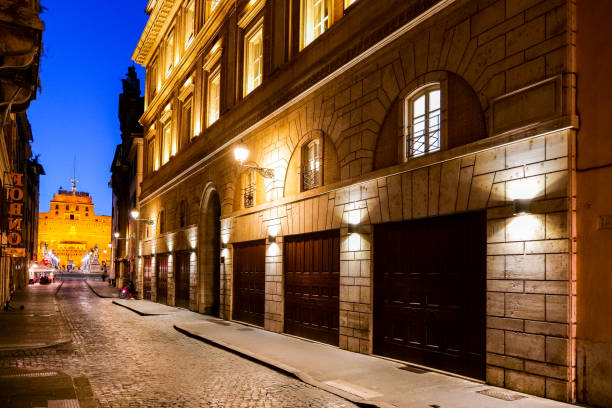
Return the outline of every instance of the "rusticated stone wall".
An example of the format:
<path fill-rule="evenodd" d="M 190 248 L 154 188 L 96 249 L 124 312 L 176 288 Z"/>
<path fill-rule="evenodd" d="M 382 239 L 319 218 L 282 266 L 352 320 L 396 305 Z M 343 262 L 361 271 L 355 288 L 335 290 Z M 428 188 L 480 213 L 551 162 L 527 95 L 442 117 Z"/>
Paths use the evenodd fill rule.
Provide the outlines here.
<path fill-rule="evenodd" d="M 241 140 L 250 147 L 252 163 L 276 170 L 274 179 L 265 179 L 265 202 L 248 209 L 235 208 L 237 180 L 243 171 L 234 161 L 228 148 L 197 168 L 184 172 L 210 148 L 205 143 L 227 138 L 252 125 L 236 114 L 247 107 L 255 113 L 276 105 L 267 99 L 266 82 L 259 91 L 261 106 L 254 97 L 220 119 L 219 123 L 204 132 L 184 155 L 180 153 L 144 183 L 141 213 L 152 218 L 164 207 L 169 215 L 184 197 L 189 201 L 190 220 L 197 220 L 205 209 L 199 202 L 211 184 L 219 193 L 222 208 L 221 239 L 228 246 L 220 251 L 223 261 L 219 266 L 221 318 L 232 317 L 232 243 L 266 238 L 271 228 L 279 230 L 276 242 L 266 246 L 265 329 L 283 332 L 284 304 L 282 254 L 284 236 L 339 228 L 341 232 L 340 295 L 340 348 L 363 353 L 372 353 L 372 281 L 373 275 L 372 224 L 408 220 L 478 210 L 487 210 L 487 382 L 536 395 L 571 401 L 574 362 L 571 324 L 574 320 L 571 286 L 569 192 L 573 157 L 568 153 L 574 134 L 569 129 L 574 123 L 574 78 L 566 66 L 568 51 L 565 1 L 459 1 L 380 49 L 355 66 L 253 127 Z M 397 101 L 443 70 L 462 77 L 478 96 L 487 128 L 487 138 L 374 170 L 373 164 L 382 124 Z M 291 161 L 303 141 L 315 133 L 323 135 L 326 143 L 331 143 L 338 160 L 326 163 L 338 176 L 318 189 L 300 193 L 290 182 Z M 188 249 L 185 230 L 179 230 L 167 216 L 169 234 L 143 239 L 142 255 Z M 511 202 L 525 195 L 534 197 L 530 215 L 514 217 Z M 348 216 L 360 218 L 360 234 L 347 235 Z M 202 279 L 192 279 L 192 294 L 199 297 Z M 206 262 L 197 250 L 198 277 Z M 397 140 L 400 145 L 403 131 L 398 123 Z M 281 73 L 274 81 L 285 81 Z"/>

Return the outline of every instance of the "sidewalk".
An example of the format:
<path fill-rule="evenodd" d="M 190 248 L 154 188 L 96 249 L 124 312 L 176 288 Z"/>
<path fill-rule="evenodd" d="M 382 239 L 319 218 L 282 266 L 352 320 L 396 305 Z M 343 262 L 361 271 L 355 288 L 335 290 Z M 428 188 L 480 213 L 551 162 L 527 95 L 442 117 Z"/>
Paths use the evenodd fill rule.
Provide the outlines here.
<path fill-rule="evenodd" d="M 108 281 L 94 280 L 85 280 L 85 282 L 88 286 L 98 297 L 105 298 L 119 298 L 119 289 L 113 286 L 109 285 Z"/>
<path fill-rule="evenodd" d="M 493 408 L 551 408 L 572 407 L 572 405 L 532 396 L 418 368 L 381 358 L 346 351 L 327 345 L 267 331 L 246 325 L 185 311 L 174 315 L 174 328 L 189 336 L 218 346 L 296 377 L 307 383 L 340 396 L 355 403 L 386 408 L 392 407 Z M 156 311 L 160 314 L 165 314 L 166 309 L 182 310 L 146 301 L 125 301 L 131 310 L 141 314 Z"/>
<path fill-rule="evenodd" d="M 164 305 L 146 300 L 126 299 L 120 299 L 116 300 L 113 300 L 113 304 L 126 308 L 142 316 L 151 316 L 172 314 L 177 312 L 181 309 Z"/>
<path fill-rule="evenodd" d="M 16 291 L 13 299 L 9 305 L 14 309 L 7 311 L 0 311 L 0 326 L 4 329 L 0 331 L 0 352 L 49 347 L 65 344 L 71 341 L 70 331 L 59 311 L 54 295 L 63 283 L 56 283 L 45 285 L 30 285 L 22 290 Z"/>

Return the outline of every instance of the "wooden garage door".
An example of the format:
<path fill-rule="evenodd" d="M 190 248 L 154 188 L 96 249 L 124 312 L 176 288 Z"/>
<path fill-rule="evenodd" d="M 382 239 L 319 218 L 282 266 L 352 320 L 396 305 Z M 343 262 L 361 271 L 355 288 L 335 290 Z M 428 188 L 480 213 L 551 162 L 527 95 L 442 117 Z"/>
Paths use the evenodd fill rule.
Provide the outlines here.
<path fill-rule="evenodd" d="M 148 257 L 144 257 L 143 280 L 143 298 L 147 300 L 151 300 L 151 289 L 152 261 L 151 257 L 147 256 Z"/>
<path fill-rule="evenodd" d="M 486 220 L 485 212 L 478 212 L 397 223 L 376 225 L 374 231 L 374 353 L 416 363 L 479 379 L 485 379 Z"/>
<path fill-rule="evenodd" d="M 339 343 L 339 316 L 340 236 L 338 230 L 286 237 L 284 249 L 285 299 L 284 331 L 287 333 L 335 345 Z"/>
<path fill-rule="evenodd" d="M 156 265 L 157 287 L 156 285 L 157 293 L 157 303 L 167 304 L 167 289 L 168 267 L 168 256 L 164 254 L 165 255 L 157 255 L 156 260 Z"/>
<path fill-rule="evenodd" d="M 190 254 L 189 252 L 177 252 L 175 256 L 175 305 L 179 307 L 189 308 L 189 286 L 190 270 L 189 266 Z"/>
<path fill-rule="evenodd" d="M 233 311 L 232 315 L 233 319 L 264 327 L 265 305 L 265 251 L 266 245 L 264 240 L 242 243 L 238 243 L 234 244 L 234 258 Z"/>

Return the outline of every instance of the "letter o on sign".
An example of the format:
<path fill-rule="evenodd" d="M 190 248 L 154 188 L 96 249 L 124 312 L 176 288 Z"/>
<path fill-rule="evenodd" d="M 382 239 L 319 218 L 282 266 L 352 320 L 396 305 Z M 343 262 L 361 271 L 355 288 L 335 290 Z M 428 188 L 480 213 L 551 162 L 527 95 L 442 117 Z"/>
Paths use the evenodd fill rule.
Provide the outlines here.
<path fill-rule="evenodd" d="M 23 198 L 23 190 L 20 188 L 11 188 L 9 192 L 10 199 L 13 201 L 21 201 Z"/>
<path fill-rule="evenodd" d="M 22 241 L 22 239 L 21 234 L 15 232 L 8 234 L 8 243 L 13 246 L 19 245 Z"/>

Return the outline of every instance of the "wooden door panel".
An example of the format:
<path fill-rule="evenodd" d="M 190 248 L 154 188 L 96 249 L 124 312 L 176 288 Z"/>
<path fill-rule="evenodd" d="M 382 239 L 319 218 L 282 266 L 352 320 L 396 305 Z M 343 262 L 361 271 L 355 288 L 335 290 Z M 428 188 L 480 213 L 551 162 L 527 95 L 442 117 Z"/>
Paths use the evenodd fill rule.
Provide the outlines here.
<path fill-rule="evenodd" d="M 485 212 L 478 212 L 398 223 L 376 225 L 374 231 L 374 352 L 380 354 L 484 380 L 485 372 L 486 223 Z"/>
<path fill-rule="evenodd" d="M 184 308 L 189 308 L 189 286 L 190 270 L 189 266 L 190 256 L 189 252 L 177 252 L 175 256 L 175 305 Z"/>
<path fill-rule="evenodd" d="M 152 286 L 151 284 L 152 266 L 152 262 L 151 257 L 144 257 L 143 280 L 143 298 L 147 300 L 151 300 L 151 290 Z"/>
<path fill-rule="evenodd" d="M 165 255 L 157 255 L 156 264 L 157 286 L 157 303 L 167 304 L 167 295 L 168 263 L 168 256 L 164 254 Z"/>
<path fill-rule="evenodd" d="M 285 332 L 327 343 L 337 345 L 339 340 L 339 230 L 325 232 L 286 237 L 284 246 L 285 300 L 285 311 L 284 326 Z M 337 256 L 334 251 L 338 252 Z"/>
<path fill-rule="evenodd" d="M 255 241 L 251 242 L 234 244 L 234 286 L 233 319 L 249 323 L 260 326 L 264 326 L 265 310 L 265 252 L 266 248 L 265 241 Z"/>

